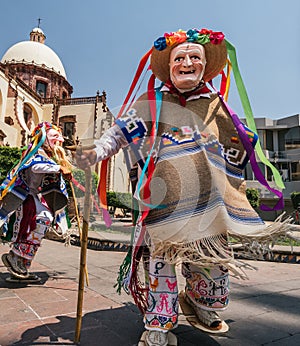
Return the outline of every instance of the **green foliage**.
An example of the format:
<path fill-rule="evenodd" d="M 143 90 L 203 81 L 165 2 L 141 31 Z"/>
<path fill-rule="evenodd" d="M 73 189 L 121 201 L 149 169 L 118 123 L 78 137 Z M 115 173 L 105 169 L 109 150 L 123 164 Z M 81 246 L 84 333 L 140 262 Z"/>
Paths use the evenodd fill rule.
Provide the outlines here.
<path fill-rule="evenodd" d="M 116 208 L 120 208 L 125 216 L 127 212 L 131 212 L 132 208 L 132 194 L 130 193 L 125 193 L 109 191 L 108 193 L 107 191 L 107 203 L 113 212 L 115 212 Z"/>
<path fill-rule="evenodd" d="M 85 174 L 83 170 L 79 169 L 74 169 L 72 172 L 73 177 L 84 187 L 85 187 Z M 99 181 L 98 176 L 94 171 L 92 174 L 92 194 L 95 195 L 97 190 L 98 182 Z M 77 198 L 84 197 L 84 192 L 74 185 L 74 191 Z M 67 188 L 69 196 L 72 196 L 72 193 L 70 189 L 69 184 L 67 184 Z"/>
<path fill-rule="evenodd" d="M 246 195 L 249 202 L 252 207 L 255 208 L 259 207 L 260 201 L 260 195 L 258 190 L 254 188 L 247 188 L 246 191 Z"/>
<path fill-rule="evenodd" d="M 0 146 L 0 182 L 2 182 L 5 178 L 8 172 L 19 162 L 21 155 L 21 149 L 16 147 Z"/>
<path fill-rule="evenodd" d="M 290 195 L 294 209 L 295 209 L 299 208 L 297 207 L 300 206 L 300 192 L 297 192 L 295 191 L 290 194 Z"/>

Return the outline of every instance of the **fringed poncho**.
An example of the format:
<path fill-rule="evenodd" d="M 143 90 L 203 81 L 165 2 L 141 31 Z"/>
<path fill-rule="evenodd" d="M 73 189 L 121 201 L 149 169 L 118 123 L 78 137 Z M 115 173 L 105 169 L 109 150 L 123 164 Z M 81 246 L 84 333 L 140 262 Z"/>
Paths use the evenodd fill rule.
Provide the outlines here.
<path fill-rule="evenodd" d="M 185 107 L 180 106 L 177 96 L 164 92 L 160 116 L 153 148 L 155 166 L 150 185 L 151 196 L 146 201 L 141 198 L 140 211 L 150 208 L 142 223 L 140 218 L 135 233 L 135 245 L 142 245 L 141 236 L 149 245 L 152 255 L 164 256 L 165 260 L 170 263 L 185 261 L 192 262 L 202 266 L 213 265 L 217 263 L 227 264 L 230 269 L 234 257 L 228 248 L 226 238 L 228 234 L 237 234 L 241 236 L 262 235 L 269 232 L 267 227 L 249 203 L 246 194 L 246 184 L 242 174 L 248 158 L 230 115 L 217 94 L 209 93 L 187 103 Z M 126 117 L 118 119 L 116 123 L 121 129 L 129 144 L 127 148 L 129 168 L 137 164 L 142 168 L 150 149 L 151 138 L 149 136 L 153 121 L 151 121 L 150 104 L 144 93 L 128 112 Z M 258 136 L 245 127 L 250 141 L 254 147 Z M 143 197 L 143 187 L 137 194 Z"/>

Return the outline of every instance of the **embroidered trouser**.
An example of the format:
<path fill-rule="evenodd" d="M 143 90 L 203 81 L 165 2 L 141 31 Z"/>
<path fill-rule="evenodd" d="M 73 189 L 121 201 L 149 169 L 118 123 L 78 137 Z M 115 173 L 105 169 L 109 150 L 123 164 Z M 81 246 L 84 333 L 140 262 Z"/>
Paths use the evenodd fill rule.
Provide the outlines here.
<path fill-rule="evenodd" d="M 34 196 L 29 195 L 22 205 L 15 211 L 15 219 L 13 227 L 12 248 L 12 252 L 16 255 L 24 259 L 24 263 L 28 270 L 46 232 L 49 228 L 53 219 L 52 213 Z"/>
<path fill-rule="evenodd" d="M 170 264 L 165 263 L 162 259 L 158 258 L 152 259 L 150 256 L 148 278 L 149 282 L 148 307 L 144 317 L 145 328 L 153 330 L 170 330 L 176 328 L 178 323 L 178 289 L 175 266 Z M 186 280 L 186 292 L 196 305 L 207 310 L 223 310 L 228 306 L 229 286 L 229 279 L 228 270 L 220 266 L 215 266 L 214 268 L 206 269 L 186 263 L 182 264 L 182 273 Z"/>

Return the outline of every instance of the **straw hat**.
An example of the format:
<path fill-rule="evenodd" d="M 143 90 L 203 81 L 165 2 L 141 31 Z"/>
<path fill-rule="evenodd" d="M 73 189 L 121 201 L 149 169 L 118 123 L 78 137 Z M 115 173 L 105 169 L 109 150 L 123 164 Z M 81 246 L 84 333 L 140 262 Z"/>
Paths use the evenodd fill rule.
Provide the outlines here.
<path fill-rule="evenodd" d="M 214 78 L 222 71 L 226 64 L 227 58 L 227 51 L 223 32 L 216 32 L 206 29 L 197 30 L 199 29 L 192 29 L 187 31 L 180 30 L 169 34 L 167 33 L 162 37 L 158 38 L 154 43 L 151 58 L 151 68 L 154 75 L 163 82 L 166 82 L 169 78 L 169 63 L 171 50 L 178 45 L 185 42 L 189 42 L 203 45 L 205 50 L 206 60 L 207 61 L 204 74 L 203 79 L 206 82 Z"/>

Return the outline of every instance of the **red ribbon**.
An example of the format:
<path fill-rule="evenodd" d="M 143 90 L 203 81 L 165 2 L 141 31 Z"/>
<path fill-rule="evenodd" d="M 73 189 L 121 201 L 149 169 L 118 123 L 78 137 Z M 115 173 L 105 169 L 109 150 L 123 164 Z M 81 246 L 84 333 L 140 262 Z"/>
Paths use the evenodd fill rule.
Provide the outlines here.
<path fill-rule="evenodd" d="M 100 201 L 100 204 L 103 209 L 104 213 L 106 226 L 109 227 L 111 223 L 111 218 L 110 220 L 109 215 L 107 212 L 107 196 L 106 192 L 107 178 L 107 170 L 109 159 L 106 159 L 101 162 L 100 177 L 98 186 L 97 190 Z M 133 80 L 130 87 L 126 97 L 120 110 L 117 116 L 118 119 L 123 113 L 137 84 L 148 60 L 152 52 L 152 47 L 142 58 L 139 64 Z M 127 109 L 129 109 L 133 101 L 132 99 Z"/>
<path fill-rule="evenodd" d="M 222 77 L 221 76 L 220 92 L 222 96 L 224 96 L 226 91 L 227 78 L 223 70 L 222 71 L 221 73 L 220 73 Z"/>

